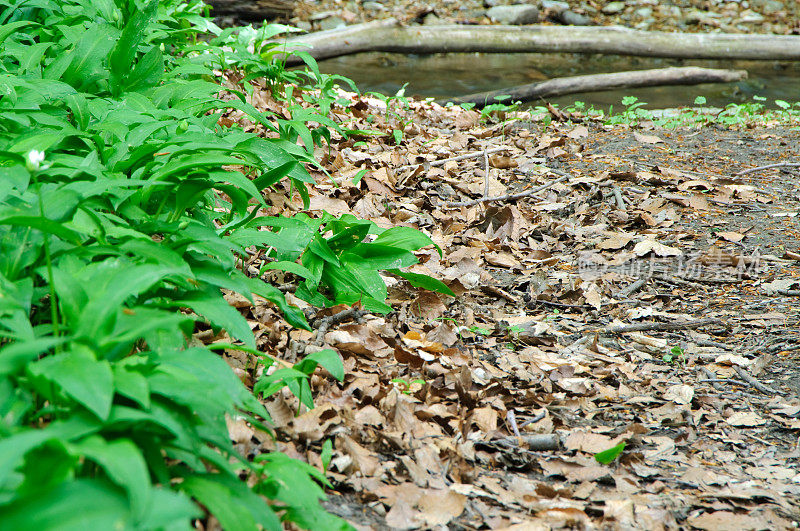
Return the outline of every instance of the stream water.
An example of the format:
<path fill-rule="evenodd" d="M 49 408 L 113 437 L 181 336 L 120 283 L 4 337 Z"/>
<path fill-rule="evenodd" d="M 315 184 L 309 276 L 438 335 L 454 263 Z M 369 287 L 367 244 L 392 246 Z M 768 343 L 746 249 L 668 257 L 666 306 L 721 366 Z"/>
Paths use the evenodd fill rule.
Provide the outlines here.
<path fill-rule="evenodd" d="M 692 105 L 696 96 L 706 96 L 708 106 L 724 107 L 727 103 L 751 101 L 753 95 L 769 98 L 767 104 L 773 104 L 776 98 L 792 102 L 800 101 L 800 62 L 780 62 L 683 60 L 604 55 L 558 54 L 443 54 L 422 56 L 380 53 L 366 53 L 326 60 L 320 63 L 321 72 L 341 74 L 354 80 L 360 90 L 394 94 L 407 82 L 406 95 L 439 98 L 500 89 L 560 77 L 588 74 L 680 66 L 701 66 L 713 68 L 747 69 L 750 78 L 734 84 L 709 84 L 689 86 L 673 86 L 574 94 L 549 100 L 562 105 L 583 101 L 605 110 L 610 104 L 619 107 L 622 97 L 630 95 L 637 97 L 652 109 Z"/>

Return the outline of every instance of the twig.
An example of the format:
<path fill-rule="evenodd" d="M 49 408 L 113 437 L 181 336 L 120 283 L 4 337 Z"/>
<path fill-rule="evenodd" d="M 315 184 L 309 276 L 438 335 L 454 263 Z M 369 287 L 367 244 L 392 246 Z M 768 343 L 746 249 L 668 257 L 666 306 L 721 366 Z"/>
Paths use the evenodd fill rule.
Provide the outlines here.
<path fill-rule="evenodd" d="M 440 159 L 429 162 L 429 166 L 433 167 L 446 164 L 447 162 L 464 160 L 472 158 L 477 158 L 482 155 L 486 155 L 502 151 L 507 151 L 512 148 L 506 146 L 502 146 L 471 153 L 457 156 L 444 159 Z M 417 167 L 425 164 L 425 162 L 420 162 L 422 163 L 409 164 L 396 168 L 395 171 L 400 171 Z"/>
<path fill-rule="evenodd" d="M 664 275 L 653 275 L 654 279 L 670 284 L 674 284 L 681 285 L 698 289 L 706 289 L 703 285 L 698 283 L 682 279 L 677 277 Z"/>
<path fill-rule="evenodd" d="M 485 149 L 483 153 L 484 157 L 484 188 L 483 197 L 488 197 L 489 193 L 490 178 L 489 171 L 489 161 L 488 154 Z"/>
<path fill-rule="evenodd" d="M 745 175 L 759 171 L 767 169 L 775 168 L 780 167 L 800 167 L 800 163 L 783 162 L 777 163 L 760 166 L 741 171 L 733 174 L 735 176 L 740 176 Z"/>
<path fill-rule="evenodd" d="M 509 424 L 512 429 L 514 436 L 521 437 L 517 424 L 513 408 L 512 410 L 508 410 L 506 418 Z"/>
<path fill-rule="evenodd" d="M 720 348 L 724 350 L 733 350 L 732 347 L 723 343 L 709 340 L 699 339 L 694 342 L 699 346 L 703 346 Z"/>
<path fill-rule="evenodd" d="M 641 331 L 656 331 L 679 330 L 695 329 L 709 325 L 723 325 L 721 320 L 714 318 L 707 318 L 681 322 L 655 323 L 640 323 L 610 327 L 606 328 L 606 332 L 616 334 Z"/>
<path fill-rule="evenodd" d="M 324 337 L 328 330 L 333 325 L 338 324 L 350 318 L 358 319 L 368 312 L 354 308 L 350 308 L 336 314 L 320 318 L 314 322 L 314 327 L 317 328 L 314 344 L 318 345 L 322 345 L 324 341 Z"/>
<path fill-rule="evenodd" d="M 642 288 L 646 283 L 648 279 L 648 276 L 643 276 L 617 292 L 614 299 L 626 299 L 635 292 Z"/>
<path fill-rule="evenodd" d="M 620 188 L 617 186 L 613 186 L 612 191 L 613 189 L 613 194 L 615 199 L 616 205 L 618 209 L 624 212 L 626 211 L 626 206 L 623 199 Z"/>
<path fill-rule="evenodd" d="M 529 450 L 536 450 L 540 451 L 549 450 L 559 450 L 561 447 L 561 439 L 558 434 L 542 434 L 540 435 L 533 435 L 517 437 L 506 437 L 493 440 L 482 444 L 489 445 L 496 445 L 508 447 L 514 447 L 525 446 Z"/>
<path fill-rule="evenodd" d="M 766 394 L 775 394 L 783 396 L 786 393 L 772 388 L 760 382 L 755 378 L 745 369 L 737 365 L 733 365 L 734 369 L 741 378 L 752 387 Z"/>
<path fill-rule="evenodd" d="M 520 428 L 524 428 L 526 426 L 530 424 L 536 423 L 545 418 L 547 412 L 543 411 L 542 412 L 538 414 L 534 417 L 530 419 L 527 420 L 519 425 Z"/>
<path fill-rule="evenodd" d="M 448 208 L 452 207 L 469 206 L 475 205 L 481 203 L 495 201 L 505 201 L 514 200 L 529 196 L 546 189 L 554 185 L 567 180 L 570 176 L 557 170 L 549 169 L 547 170 L 562 176 L 555 180 L 545 184 L 520 193 L 493 197 L 484 197 L 469 201 L 444 203 L 444 207 Z"/>

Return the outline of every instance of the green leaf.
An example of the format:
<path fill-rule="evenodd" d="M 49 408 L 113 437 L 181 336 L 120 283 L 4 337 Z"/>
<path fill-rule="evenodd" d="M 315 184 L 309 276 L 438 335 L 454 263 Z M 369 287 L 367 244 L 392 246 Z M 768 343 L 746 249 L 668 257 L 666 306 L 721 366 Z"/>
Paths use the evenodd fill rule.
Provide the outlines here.
<path fill-rule="evenodd" d="M 0 519 L 5 529 L 30 530 L 47 530 L 72 531 L 127 529 L 133 528 L 133 520 L 127 499 L 122 492 L 108 483 L 98 480 L 78 479 L 63 484 L 52 491 L 41 491 L 27 498 L 15 500 L 10 504 L 0 507 Z"/>
<path fill-rule="evenodd" d="M 127 491 L 133 513 L 138 517 L 143 516 L 152 496 L 150 479 L 147 466 L 140 450 L 131 440 L 123 439 L 108 442 L 99 436 L 93 436 L 71 446 L 73 451 L 96 463 L 102 467 L 109 479 Z"/>
<path fill-rule="evenodd" d="M 615 460 L 622 452 L 627 445 L 623 442 L 609 449 L 600 452 L 594 455 L 595 459 L 602 464 L 608 464 Z"/>
<path fill-rule="evenodd" d="M 329 349 L 325 349 L 308 355 L 300 362 L 293 367 L 296 369 L 310 375 L 314 370 L 318 364 L 326 369 L 335 378 L 342 382 L 344 378 L 344 369 L 342 361 L 339 354 Z"/>
<path fill-rule="evenodd" d="M 208 320 L 211 325 L 224 328 L 231 336 L 242 341 L 250 347 L 255 347 L 255 339 L 252 331 L 246 319 L 222 297 L 221 293 L 194 292 L 189 296 L 172 302 L 176 305 L 187 307 Z"/>
<path fill-rule="evenodd" d="M 36 216 L 10 215 L 5 216 L 0 216 L 0 225 L 7 225 L 29 227 L 57 236 L 64 240 L 79 246 L 82 238 L 80 234 L 67 228 L 60 223 L 44 218 Z"/>
<path fill-rule="evenodd" d="M 268 504 L 246 487 L 243 483 L 226 481 L 218 475 L 207 474 L 187 477 L 180 484 L 180 488 L 204 505 L 219 521 L 223 529 L 227 531 L 257 531 L 259 524 L 268 530 L 280 531 L 282 527 L 280 520 Z"/>
<path fill-rule="evenodd" d="M 410 251 L 417 250 L 428 245 L 433 245 L 442 257 L 442 249 L 430 239 L 430 238 L 420 231 L 409 227 L 393 227 L 381 233 L 372 243 L 396 247 Z"/>
<path fill-rule="evenodd" d="M 455 297 L 456 296 L 447 285 L 440 281 L 427 275 L 401 271 L 399 270 L 389 270 L 389 272 L 407 280 L 411 283 L 412 286 L 421 288 Z"/>
<path fill-rule="evenodd" d="M 108 418 L 111 407 L 114 392 L 112 371 L 109 362 L 104 360 L 98 361 L 92 352 L 85 348 L 77 347 L 71 350 L 49 356 L 30 365 L 28 369 L 32 375 L 43 378 L 55 384 L 62 389 L 65 393 L 102 419 Z"/>
<path fill-rule="evenodd" d="M 57 338 L 47 337 L 26 341 L 22 341 L 6 345 L 0 350 L 0 375 L 4 375 L 15 374 L 24 368 L 27 363 L 33 360 L 46 351 L 65 342 L 67 338 Z"/>
<path fill-rule="evenodd" d="M 144 39 L 146 30 L 156 16 L 158 4 L 158 0 L 152 0 L 142 9 L 135 11 L 125 26 L 109 57 L 109 64 L 111 71 L 111 87 L 123 85 L 122 81 L 131 71 L 131 67 L 139 47 Z"/>

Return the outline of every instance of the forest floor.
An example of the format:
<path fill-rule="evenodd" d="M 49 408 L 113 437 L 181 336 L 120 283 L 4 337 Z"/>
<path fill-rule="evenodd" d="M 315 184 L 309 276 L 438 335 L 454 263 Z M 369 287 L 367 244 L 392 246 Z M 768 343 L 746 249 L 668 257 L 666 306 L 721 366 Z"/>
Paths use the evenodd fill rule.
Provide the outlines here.
<path fill-rule="evenodd" d="M 795 529 L 800 517 L 800 209 L 800 166 L 777 167 L 736 175 L 762 165 L 800 162 L 800 127 L 777 124 L 734 127 L 708 125 L 667 130 L 648 123 L 608 126 L 579 114 L 481 116 L 477 112 L 416 101 L 403 103 L 345 94 L 350 110 L 334 109 L 332 116 L 347 128 L 378 131 L 378 135 L 333 140 L 330 150 L 317 153 L 329 175 L 317 171 L 310 212 L 354 215 L 385 227 L 404 225 L 425 231 L 442 248 L 419 252 L 420 264 L 410 269 L 445 281 L 456 298 L 418 289 L 387 275 L 393 313 L 383 316 L 343 307 L 316 312 L 288 293 L 311 316 L 314 332 L 291 330 L 269 306 L 232 301 L 250 316 L 261 349 L 292 364 L 303 352 L 332 347 L 343 356 L 347 376 L 340 385 L 323 372 L 313 378 L 317 407 L 296 417 L 298 404 L 288 393 L 275 396 L 267 405 L 279 430 L 276 442 L 241 421 L 230 422 L 231 434 L 245 456 L 278 449 L 323 468 L 323 442 L 334 441 L 327 474 L 334 487 L 326 506 L 359 529 L 648 529 L 761 530 Z M 620 11 L 604 13 L 602 2 L 569 2 L 571 10 L 599 24 L 620 23 L 642 29 L 796 33 L 796 2 L 686 2 L 692 9 L 674 9 L 668 2 L 623 2 Z M 333 16 L 351 24 L 391 16 L 427 23 L 488 23 L 482 3 L 343 2 L 327 0 L 306 4 L 292 23 L 307 22 L 311 30 Z M 231 351 L 229 361 L 246 381 L 252 381 L 254 361 Z M 302 210 L 301 203 L 274 192 L 272 214 Z M 255 91 L 252 102 L 261 109 L 281 110 L 266 92 Z M 539 187 L 543 189 L 519 199 L 509 196 Z M 235 112 L 227 118 L 254 127 Z"/>
<path fill-rule="evenodd" d="M 775 124 L 735 129 L 714 125 L 668 130 L 648 124 L 608 126 L 578 114 L 480 116 L 477 112 L 411 100 L 402 105 L 343 92 L 349 112 L 337 106 L 330 115 L 349 129 L 374 130 L 379 134 L 337 140 L 317 154 L 329 176 L 317 170 L 310 212 L 354 215 L 383 227 L 406 225 L 425 231 L 442 248 L 419 251 L 420 263 L 409 270 L 442 279 L 457 295 L 451 297 L 412 287 L 404 280 L 386 276 L 393 313 L 381 316 L 342 306 L 317 312 L 288 293 L 289 300 L 306 309 L 315 331 L 290 330 L 268 306 L 232 301 L 250 316 L 260 349 L 292 364 L 303 352 L 332 347 L 343 356 L 347 376 L 341 385 L 321 372 L 312 381 L 318 407 L 295 417 L 298 405 L 289 393 L 275 396 L 267 405 L 279 430 L 277 443 L 239 420 L 230 424 L 232 436 L 246 456 L 277 449 L 321 467 L 324 441 L 334 441 L 328 475 L 334 487 L 327 507 L 361 529 L 791 529 L 800 518 L 800 398 L 800 226 L 800 167 L 784 166 L 735 175 L 756 166 L 800 161 L 800 128 Z M 273 192 L 271 214 L 302 210 L 301 202 Z M 250 382 L 254 361 L 231 351 L 229 362 Z M 281 110 L 265 91 L 256 91 L 251 101 L 261 109 Z M 539 187 L 540 191 L 519 199 L 507 196 Z M 255 127 L 234 112 L 225 118 Z M 489 196 L 501 199 L 457 205 Z M 260 257 L 254 256 L 248 267 L 258 269 Z M 391 131 L 403 130 L 399 145 Z"/>

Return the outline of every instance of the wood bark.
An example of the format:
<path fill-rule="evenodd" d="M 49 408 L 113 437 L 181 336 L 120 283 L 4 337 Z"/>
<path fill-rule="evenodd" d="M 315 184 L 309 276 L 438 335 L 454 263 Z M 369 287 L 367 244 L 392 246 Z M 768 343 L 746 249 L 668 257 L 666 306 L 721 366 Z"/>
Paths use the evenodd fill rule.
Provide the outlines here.
<path fill-rule="evenodd" d="M 747 72 L 739 70 L 711 69 L 696 67 L 681 67 L 566 77 L 499 90 L 445 99 L 439 102 L 451 101 L 457 104 L 464 103 L 473 103 L 480 107 L 493 103 L 496 97 L 506 95 L 512 97 L 503 101 L 525 101 L 576 93 L 652 86 L 675 85 L 690 85 L 704 83 L 724 83 L 738 81 L 747 77 Z"/>
<path fill-rule="evenodd" d="M 479 52 L 494 53 L 594 53 L 673 58 L 779 60 L 800 60 L 800 36 L 711 33 L 673 33 L 635 30 L 618 26 L 590 27 L 533 25 L 529 26 L 469 26 L 455 25 L 402 27 L 394 18 L 295 37 L 287 42 L 304 43 L 311 46 L 310 54 L 317 59 L 322 59 L 364 52 L 431 53 Z"/>
<path fill-rule="evenodd" d="M 296 2 L 292 0 L 206 0 L 206 3 L 212 6 L 212 16 L 216 17 L 223 16 L 233 16 L 240 20 L 247 21 L 260 21 L 282 17 L 289 17 L 293 12 Z"/>

